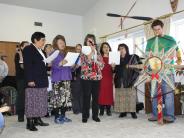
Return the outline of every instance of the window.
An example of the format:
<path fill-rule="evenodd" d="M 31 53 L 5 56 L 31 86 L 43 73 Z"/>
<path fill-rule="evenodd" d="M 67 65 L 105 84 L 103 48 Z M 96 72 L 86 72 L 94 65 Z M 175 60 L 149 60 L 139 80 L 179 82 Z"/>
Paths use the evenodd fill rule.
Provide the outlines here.
<path fill-rule="evenodd" d="M 178 43 L 178 45 L 182 52 L 182 57 L 184 60 L 184 54 L 183 56 L 184 52 L 184 19 L 176 21 L 171 24 L 171 35 L 175 38 L 177 43 Z"/>
<path fill-rule="evenodd" d="M 124 43 L 127 45 L 128 45 L 130 54 L 136 54 L 140 56 L 142 56 L 142 54 L 136 47 L 135 49 L 135 44 L 142 50 L 144 51 L 146 46 L 145 40 L 146 40 L 144 36 L 144 31 L 142 30 L 138 30 L 140 31 L 137 31 L 133 33 L 131 33 L 127 35 L 126 34 L 122 36 L 114 38 L 109 39 L 107 42 L 110 44 L 112 51 L 117 51 L 118 47 L 119 44 Z"/>
<path fill-rule="evenodd" d="M 146 40 L 143 28 L 142 30 L 141 30 L 128 34 L 126 38 L 126 35 L 114 38 L 108 39 L 108 41 L 107 41 L 110 45 L 113 51 L 116 51 L 120 43 L 124 43 L 128 45 L 129 47 L 130 54 L 136 54 L 140 56 L 141 57 L 143 56 L 141 52 L 134 46 L 135 44 L 143 51 L 145 51 L 146 45 Z M 178 20 L 171 23 L 171 31 L 170 35 L 174 37 L 176 40 L 182 52 L 182 57 L 184 60 L 184 19 L 180 19 L 182 20 Z"/>

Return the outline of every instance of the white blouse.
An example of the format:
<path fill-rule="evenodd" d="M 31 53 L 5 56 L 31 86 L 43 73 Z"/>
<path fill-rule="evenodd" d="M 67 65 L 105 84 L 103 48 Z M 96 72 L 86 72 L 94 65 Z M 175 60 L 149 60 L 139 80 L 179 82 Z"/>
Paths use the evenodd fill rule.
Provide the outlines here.
<path fill-rule="evenodd" d="M 46 61 L 45 63 L 46 58 L 43 52 L 41 51 L 43 50 L 38 48 L 33 44 L 36 48 L 40 54 L 43 58 L 43 62 L 44 62 L 46 66 Z"/>

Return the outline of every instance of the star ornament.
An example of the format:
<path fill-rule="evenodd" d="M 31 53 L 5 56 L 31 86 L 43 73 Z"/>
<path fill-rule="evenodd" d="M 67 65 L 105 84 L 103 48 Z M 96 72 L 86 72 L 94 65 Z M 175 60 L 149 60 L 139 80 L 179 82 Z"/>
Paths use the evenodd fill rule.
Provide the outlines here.
<path fill-rule="evenodd" d="M 166 52 L 165 53 L 163 48 L 160 52 L 159 49 L 158 36 L 157 38 L 156 36 L 155 41 L 154 51 L 151 51 L 147 53 L 144 52 L 138 48 L 138 49 L 142 54 L 143 52 L 144 57 L 146 57 L 142 64 L 132 65 L 127 65 L 129 69 L 130 68 L 135 68 L 142 69 L 141 75 L 140 75 L 138 79 L 134 85 L 136 87 L 146 80 L 151 80 L 151 96 L 153 99 L 153 95 L 154 97 L 156 91 L 155 91 L 157 87 L 157 83 L 159 83 L 164 80 L 174 91 L 175 87 L 174 82 L 169 76 L 168 78 L 168 74 L 171 74 L 173 69 L 183 68 L 184 65 L 176 65 L 172 64 L 175 54 L 174 54 L 177 47 L 177 45 L 176 45 L 171 48 Z"/>

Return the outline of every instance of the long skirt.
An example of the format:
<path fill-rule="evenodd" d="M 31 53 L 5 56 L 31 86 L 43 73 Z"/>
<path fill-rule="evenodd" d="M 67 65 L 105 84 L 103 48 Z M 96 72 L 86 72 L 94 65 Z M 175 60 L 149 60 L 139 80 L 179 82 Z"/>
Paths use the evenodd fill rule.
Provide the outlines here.
<path fill-rule="evenodd" d="M 48 99 L 47 97 L 48 95 L 47 88 L 27 88 L 25 91 L 25 114 L 27 118 L 36 117 L 42 117 L 46 115 L 47 113 L 48 104 L 47 99 Z"/>
<path fill-rule="evenodd" d="M 133 88 L 116 88 L 115 95 L 115 105 L 114 105 L 115 107 L 114 108 L 115 112 L 136 112 L 136 90 Z"/>
<path fill-rule="evenodd" d="M 71 82 L 69 81 L 61 81 L 59 82 L 53 83 L 53 92 L 51 92 L 50 105 L 54 106 L 52 107 L 54 108 L 58 108 L 63 107 L 70 108 L 72 107 L 71 96 L 71 90 L 70 86 Z"/>

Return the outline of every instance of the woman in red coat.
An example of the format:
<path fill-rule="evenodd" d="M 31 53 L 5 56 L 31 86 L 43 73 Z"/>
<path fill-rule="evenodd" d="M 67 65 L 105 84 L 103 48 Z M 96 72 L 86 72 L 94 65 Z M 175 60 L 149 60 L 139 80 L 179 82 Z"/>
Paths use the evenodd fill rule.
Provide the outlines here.
<path fill-rule="evenodd" d="M 112 66 L 108 64 L 109 60 L 109 51 L 111 51 L 110 45 L 106 42 L 102 43 L 102 44 L 100 48 L 100 52 L 103 57 L 103 62 L 104 60 L 105 65 L 102 71 L 102 78 L 100 84 L 99 99 L 100 111 L 100 115 L 103 116 L 104 112 L 105 107 L 106 109 L 108 117 L 109 116 L 111 116 L 111 105 L 113 105 L 113 67 L 111 67 L 115 65 L 112 65 Z"/>

